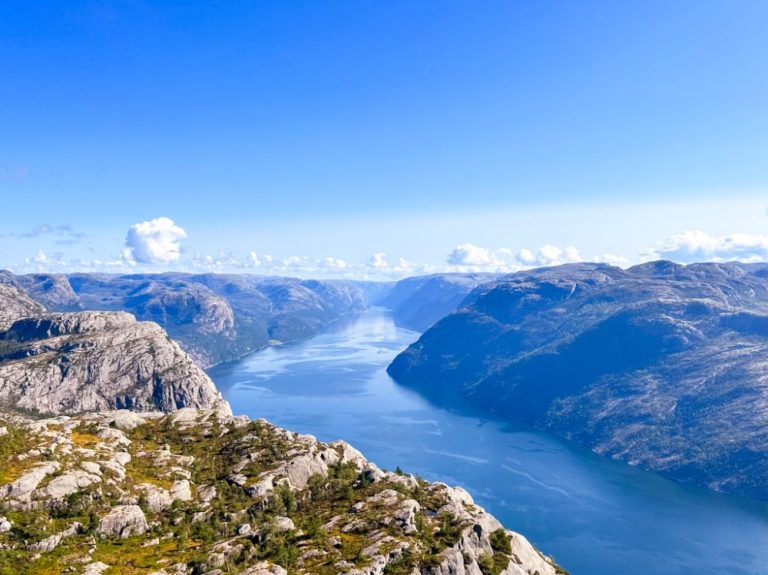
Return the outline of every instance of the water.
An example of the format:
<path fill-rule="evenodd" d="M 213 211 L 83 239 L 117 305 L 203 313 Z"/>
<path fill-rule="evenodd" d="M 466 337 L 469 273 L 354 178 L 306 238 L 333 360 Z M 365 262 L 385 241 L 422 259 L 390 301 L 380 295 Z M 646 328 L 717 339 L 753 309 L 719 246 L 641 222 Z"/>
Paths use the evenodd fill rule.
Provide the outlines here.
<path fill-rule="evenodd" d="M 382 468 L 393 469 L 397 466 L 430 479 L 466 487 L 478 502 L 510 528 L 521 532 L 548 554 L 552 555 L 575 575 L 768 574 L 768 504 L 684 487 L 652 474 L 601 457 L 547 434 L 469 411 L 451 412 L 431 404 L 417 394 L 394 383 L 384 371 L 393 356 L 419 336 L 413 332 L 397 328 L 385 310 L 374 309 L 354 320 L 338 325 L 330 332 L 303 343 L 260 351 L 236 362 L 212 368 L 209 373 L 230 402 L 235 413 L 264 418 L 295 431 L 314 434 L 322 440 L 346 439 Z"/>

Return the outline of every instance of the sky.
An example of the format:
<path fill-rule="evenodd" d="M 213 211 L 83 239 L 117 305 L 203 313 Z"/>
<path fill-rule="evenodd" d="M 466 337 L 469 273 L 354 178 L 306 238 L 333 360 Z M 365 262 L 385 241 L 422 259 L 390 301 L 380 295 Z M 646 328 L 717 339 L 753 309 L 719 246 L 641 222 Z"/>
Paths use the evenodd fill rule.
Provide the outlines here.
<path fill-rule="evenodd" d="M 310 277 L 395 277 L 440 271 L 507 271 L 579 260 L 603 261 L 624 266 L 659 257 L 682 261 L 768 260 L 768 3 L 762 0 L 692 1 L 352 1 L 0 1 L 0 267 L 19 272 L 107 271 L 117 273 L 172 270 L 286 274 Z"/>

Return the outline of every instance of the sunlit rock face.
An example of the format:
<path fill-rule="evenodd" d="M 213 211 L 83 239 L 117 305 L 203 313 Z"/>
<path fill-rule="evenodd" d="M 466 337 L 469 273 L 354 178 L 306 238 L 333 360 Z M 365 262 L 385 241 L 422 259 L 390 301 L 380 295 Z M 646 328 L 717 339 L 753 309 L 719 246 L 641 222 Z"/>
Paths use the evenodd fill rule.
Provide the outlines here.
<path fill-rule="evenodd" d="M 44 313 L 16 320 L 0 333 L 0 405 L 45 414 L 69 414 L 118 408 L 171 411 L 183 407 L 228 408 L 212 381 L 158 325 L 150 322 L 138 322 L 131 314 L 120 312 L 77 312 L 73 313 Z"/>

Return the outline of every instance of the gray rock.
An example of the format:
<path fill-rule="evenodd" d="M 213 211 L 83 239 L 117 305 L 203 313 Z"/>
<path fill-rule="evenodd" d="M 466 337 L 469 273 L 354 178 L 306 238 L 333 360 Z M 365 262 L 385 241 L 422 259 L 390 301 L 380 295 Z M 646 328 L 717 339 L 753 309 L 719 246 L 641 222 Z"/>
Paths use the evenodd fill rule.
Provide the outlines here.
<path fill-rule="evenodd" d="M 54 499 L 59 500 L 88 487 L 101 481 L 101 476 L 96 474 L 92 474 L 82 469 L 76 469 L 54 478 L 44 487 L 36 491 L 34 495 L 34 499 Z"/>
<path fill-rule="evenodd" d="M 154 513 L 159 513 L 171 507 L 173 500 L 168 490 L 156 486 L 148 483 L 143 483 L 137 486 L 137 487 L 143 494 L 147 504 L 147 508 Z"/>
<path fill-rule="evenodd" d="M 295 525 L 293 521 L 289 518 L 284 516 L 276 516 L 274 519 L 274 527 L 277 532 L 281 532 L 295 530 Z"/>
<path fill-rule="evenodd" d="M 83 572 L 83 575 L 102 575 L 108 568 L 109 570 L 109 565 L 102 562 L 93 562 L 86 565 Z"/>
<path fill-rule="evenodd" d="M 173 500 L 184 501 L 184 502 L 189 501 L 193 499 L 189 481 L 185 479 L 186 480 L 181 480 L 175 481 L 170 490 L 170 495 Z"/>
<path fill-rule="evenodd" d="M 107 515 L 100 520 L 97 531 L 101 536 L 126 538 L 135 535 L 142 534 L 149 530 L 149 526 L 146 520 L 144 513 L 138 505 L 122 505 L 113 508 Z"/>
<path fill-rule="evenodd" d="M 38 464 L 32 469 L 24 474 L 13 482 L 7 485 L 0 487 L 0 499 L 8 498 L 20 502 L 29 502 L 34 492 L 40 483 L 46 476 L 54 473 L 60 469 L 61 465 L 58 462 L 52 461 Z"/>
<path fill-rule="evenodd" d="M 21 318 L 32 315 L 40 314 L 45 312 L 45 307 L 31 298 L 19 288 L 12 285 L 0 283 L 0 331 L 4 330 L 15 321 Z"/>
<path fill-rule="evenodd" d="M 67 529 L 28 546 L 29 550 L 45 553 L 53 551 L 64 539 L 76 535 L 82 528 L 82 524 L 75 522 L 67 528 Z"/>
<path fill-rule="evenodd" d="M 0 404 L 28 409 L 47 414 L 68 414 L 126 408 L 142 411 L 153 410 L 171 411 L 183 407 L 216 407 L 228 412 L 228 406 L 205 373 L 155 324 L 137 321 L 130 315 L 125 313 L 82 312 L 67 314 L 45 314 L 15 321 L 1 336 L 11 347 L 4 352 L 0 347 Z M 131 425 L 124 416 L 116 416 L 125 425 Z"/>
<path fill-rule="evenodd" d="M 261 562 L 239 573 L 239 575 L 287 575 L 287 571 L 280 566 L 267 562 Z"/>
<path fill-rule="evenodd" d="M 13 526 L 11 521 L 6 518 L 7 517 L 1 516 L 0 517 L 0 533 L 5 533 L 11 530 Z"/>

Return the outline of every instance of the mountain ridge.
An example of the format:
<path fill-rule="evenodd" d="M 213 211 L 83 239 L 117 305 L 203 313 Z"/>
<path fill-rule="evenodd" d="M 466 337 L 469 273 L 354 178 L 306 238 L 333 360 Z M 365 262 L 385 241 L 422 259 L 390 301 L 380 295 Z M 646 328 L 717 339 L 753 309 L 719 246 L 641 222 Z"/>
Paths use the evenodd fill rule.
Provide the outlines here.
<path fill-rule="evenodd" d="M 682 482 L 753 497 L 768 498 L 768 432 L 768 283 L 748 266 L 736 264 L 693 264 L 685 266 L 662 260 L 623 270 L 603 264 L 573 264 L 512 274 L 474 289 L 455 312 L 439 321 L 393 361 L 387 370 L 399 383 L 416 388 L 442 403 L 469 403 L 565 436 L 602 454 L 653 470 Z"/>

